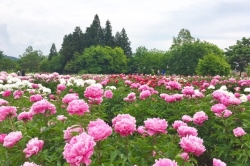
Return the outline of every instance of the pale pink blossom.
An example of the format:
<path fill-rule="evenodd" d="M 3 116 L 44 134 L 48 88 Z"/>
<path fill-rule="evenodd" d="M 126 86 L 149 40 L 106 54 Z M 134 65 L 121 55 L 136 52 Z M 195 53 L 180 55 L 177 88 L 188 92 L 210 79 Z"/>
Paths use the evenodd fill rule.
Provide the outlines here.
<path fill-rule="evenodd" d="M 39 85 L 37 84 L 33 84 L 30 86 L 34 89 L 38 89 L 39 87 Z"/>
<path fill-rule="evenodd" d="M 65 90 L 66 88 L 67 87 L 63 84 L 58 84 L 57 87 L 57 91 L 60 91 L 61 92 Z"/>
<path fill-rule="evenodd" d="M 208 117 L 204 111 L 198 111 L 200 112 L 196 112 L 193 117 L 193 123 L 198 125 L 202 125 L 204 121 L 208 120 Z"/>
<path fill-rule="evenodd" d="M 178 127 L 177 131 L 180 137 L 184 137 L 190 135 L 194 136 L 198 136 L 198 132 L 196 128 L 187 126 L 181 126 L 179 127 Z"/>
<path fill-rule="evenodd" d="M 173 128 L 177 130 L 180 126 L 187 126 L 187 123 L 184 122 L 180 120 L 175 120 L 173 124 L 172 125 Z"/>
<path fill-rule="evenodd" d="M 144 136 L 147 135 L 147 131 L 146 131 L 144 126 L 140 126 L 137 128 L 137 132 Z"/>
<path fill-rule="evenodd" d="M 68 104 L 72 101 L 75 100 L 79 100 L 79 98 L 78 94 L 74 93 L 70 94 L 66 94 L 63 98 L 62 101 L 64 104 Z"/>
<path fill-rule="evenodd" d="M 67 110 L 70 116 L 71 115 L 75 114 L 78 115 L 84 115 L 85 112 L 91 112 L 89 111 L 89 107 L 88 105 L 85 101 L 81 99 L 82 100 L 74 100 L 69 103 L 67 107 Z"/>
<path fill-rule="evenodd" d="M 226 109 L 224 112 L 220 113 L 215 113 L 216 116 L 221 117 L 225 117 L 225 118 L 230 116 L 232 113 L 231 111 Z"/>
<path fill-rule="evenodd" d="M 189 154 L 185 152 L 184 152 L 180 154 L 180 156 L 184 161 L 188 161 L 189 159 Z"/>
<path fill-rule="evenodd" d="M 31 103 L 32 102 L 36 102 L 42 100 L 44 98 L 39 94 L 35 94 L 37 95 L 31 95 L 30 98 Z"/>
<path fill-rule="evenodd" d="M 91 157 L 94 151 L 94 147 L 96 144 L 93 137 L 83 132 L 83 133 L 73 137 L 70 141 L 70 142 L 65 145 L 63 153 L 64 159 L 72 166 L 79 166 L 82 164 L 90 165 L 91 161 L 90 157 Z"/>
<path fill-rule="evenodd" d="M 112 98 L 113 96 L 113 92 L 110 90 L 106 90 L 104 93 L 104 97 L 107 98 Z"/>
<path fill-rule="evenodd" d="M 91 85 L 87 87 L 84 92 L 84 96 L 89 99 L 103 98 L 102 97 L 103 93 L 103 89 L 100 87 L 96 85 Z"/>
<path fill-rule="evenodd" d="M 17 113 L 17 111 L 16 107 L 12 106 L 0 106 L 0 122 L 6 119 L 7 117 L 12 118 L 16 117 L 17 115 L 16 111 Z"/>
<path fill-rule="evenodd" d="M 38 140 L 38 138 L 33 138 L 26 144 L 26 148 L 22 151 L 25 153 L 25 157 L 27 158 L 33 155 L 37 155 L 42 149 L 44 144 L 44 141 L 42 140 Z"/>
<path fill-rule="evenodd" d="M 184 151 L 188 153 L 192 153 L 197 156 L 199 156 L 205 152 L 206 150 L 204 145 L 203 144 L 203 140 L 200 138 L 195 136 L 189 135 L 185 137 L 182 137 L 180 141 L 180 145 Z"/>
<path fill-rule="evenodd" d="M 183 88 L 182 93 L 186 96 L 191 96 L 195 94 L 194 87 L 191 86 L 187 86 Z"/>
<path fill-rule="evenodd" d="M 21 120 L 25 122 L 31 121 L 33 117 L 31 113 L 29 112 L 21 112 L 17 117 L 18 121 L 22 121 Z"/>
<path fill-rule="evenodd" d="M 124 98 L 124 101 L 132 102 L 136 100 L 136 94 L 134 92 L 130 92 L 132 93 L 128 94 L 128 96 Z"/>
<path fill-rule="evenodd" d="M 58 115 L 57 118 L 57 120 L 64 122 L 66 119 L 67 121 L 67 117 L 63 115 Z"/>
<path fill-rule="evenodd" d="M 128 114 L 119 114 L 114 118 L 112 120 L 112 125 L 115 131 L 116 132 L 120 134 L 121 136 L 125 136 L 132 135 L 136 130 L 136 122 L 135 118 Z"/>
<path fill-rule="evenodd" d="M 112 129 L 107 123 L 100 119 L 98 119 L 94 121 L 90 121 L 90 122 L 87 127 L 88 133 L 90 136 L 94 137 L 94 140 L 97 141 L 103 140 L 105 139 L 112 134 Z"/>
<path fill-rule="evenodd" d="M 13 93 L 14 99 L 18 99 L 23 95 L 23 91 L 21 90 L 15 90 Z"/>
<path fill-rule="evenodd" d="M 169 81 L 167 84 L 167 85 L 170 89 L 171 90 L 180 90 L 181 88 L 181 84 L 175 81 Z"/>
<path fill-rule="evenodd" d="M 226 163 L 221 161 L 220 159 L 213 158 L 213 166 L 226 166 Z"/>
<path fill-rule="evenodd" d="M 140 98 L 141 100 L 145 100 L 147 98 L 151 96 L 151 92 L 148 90 L 143 90 L 140 94 Z"/>
<path fill-rule="evenodd" d="M 236 137 L 240 137 L 246 134 L 246 132 L 242 129 L 244 128 L 238 127 L 234 129 L 233 132 L 235 136 Z"/>
<path fill-rule="evenodd" d="M 55 105 L 51 103 L 46 100 L 41 100 L 39 101 L 38 101 L 34 103 L 33 104 L 31 107 L 30 111 L 29 112 L 33 115 L 31 116 L 38 114 L 42 114 L 46 113 L 46 115 L 51 115 L 56 113 L 56 109 Z"/>
<path fill-rule="evenodd" d="M 161 133 L 166 134 L 167 132 L 166 130 L 168 126 L 167 121 L 165 119 L 155 118 L 148 118 L 148 119 L 144 121 L 145 127 L 147 131 L 150 136 Z"/>
<path fill-rule="evenodd" d="M 5 100 L 0 98 L 0 106 L 7 105 L 9 104 L 8 101 Z"/>
<path fill-rule="evenodd" d="M 81 126 L 77 125 L 72 125 L 74 126 L 69 127 L 65 130 L 63 130 L 64 134 L 64 138 L 66 142 L 69 142 L 73 136 L 77 135 L 83 132 L 84 132 L 84 130 Z"/>
<path fill-rule="evenodd" d="M 9 133 L 6 137 L 5 135 L 3 145 L 4 146 L 8 148 L 10 148 L 14 146 L 18 141 L 22 139 L 22 133 L 20 131 L 17 131 Z"/>
<path fill-rule="evenodd" d="M 226 106 L 222 104 L 216 104 L 212 106 L 211 109 L 214 113 L 221 113 L 226 110 Z"/>
<path fill-rule="evenodd" d="M 187 123 L 190 122 L 194 121 L 193 120 L 193 118 L 191 116 L 187 115 L 183 115 L 182 118 L 183 121 Z"/>
<path fill-rule="evenodd" d="M 178 166 L 177 162 L 174 160 L 172 160 L 165 158 L 162 159 L 162 158 L 159 159 L 154 161 L 156 162 L 152 165 L 155 166 Z"/>
<path fill-rule="evenodd" d="M 32 162 L 26 162 L 21 166 L 40 166 L 42 165 L 38 165 Z"/>

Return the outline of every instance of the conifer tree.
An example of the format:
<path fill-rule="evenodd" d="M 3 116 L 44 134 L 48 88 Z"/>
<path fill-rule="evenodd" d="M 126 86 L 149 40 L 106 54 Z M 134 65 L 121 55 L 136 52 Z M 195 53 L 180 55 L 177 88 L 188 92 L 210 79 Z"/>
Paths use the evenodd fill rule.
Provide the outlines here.
<path fill-rule="evenodd" d="M 115 45 L 114 36 L 113 38 L 112 32 L 112 28 L 111 24 L 109 20 L 106 21 L 106 26 L 104 30 L 104 42 L 105 46 L 109 46 L 113 48 Z"/>
<path fill-rule="evenodd" d="M 124 51 L 124 52 L 127 57 L 131 57 L 132 55 L 132 50 L 130 46 L 131 42 L 130 42 L 128 37 L 124 28 L 123 28 L 121 32 L 119 33 L 118 31 L 115 36 L 115 40 L 116 46 L 117 46 L 121 47 Z"/>
<path fill-rule="evenodd" d="M 104 36 L 103 31 L 101 27 L 99 18 L 97 14 L 96 14 L 92 23 L 86 30 L 85 36 L 86 42 L 86 47 L 89 47 L 95 45 L 104 45 Z"/>
<path fill-rule="evenodd" d="M 57 55 L 57 52 L 55 44 L 53 43 L 51 47 L 50 52 L 48 58 L 49 62 L 52 58 L 52 57 Z"/>

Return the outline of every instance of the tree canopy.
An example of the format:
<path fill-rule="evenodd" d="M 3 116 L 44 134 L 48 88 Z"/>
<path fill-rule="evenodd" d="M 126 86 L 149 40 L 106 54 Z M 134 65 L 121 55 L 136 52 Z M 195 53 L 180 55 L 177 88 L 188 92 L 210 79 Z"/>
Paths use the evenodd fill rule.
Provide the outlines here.
<path fill-rule="evenodd" d="M 232 69 L 235 69 L 239 71 L 241 76 L 241 72 L 245 71 L 250 62 L 250 38 L 245 38 L 244 36 L 241 40 L 237 40 L 236 44 L 232 46 L 229 46 L 229 48 L 226 48 L 225 55 L 227 56 L 229 64 L 231 65 Z"/>

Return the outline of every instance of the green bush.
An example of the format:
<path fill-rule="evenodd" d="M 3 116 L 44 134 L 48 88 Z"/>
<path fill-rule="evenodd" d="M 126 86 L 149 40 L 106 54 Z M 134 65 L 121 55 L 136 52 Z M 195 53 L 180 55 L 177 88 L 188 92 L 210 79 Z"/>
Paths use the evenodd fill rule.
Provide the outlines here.
<path fill-rule="evenodd" d="M 209 75 L 213 76 L 218 75 L 222 75 L 226 76 L 230 74 L 230 66 L 225 60 L 223 57 L 217 56 L 213 54 L 209 54 L 209 55 L 204 56 L 204 58 L 199 60 L 198 64 L 196 68 L 196 73 L 199 75 Z"/>

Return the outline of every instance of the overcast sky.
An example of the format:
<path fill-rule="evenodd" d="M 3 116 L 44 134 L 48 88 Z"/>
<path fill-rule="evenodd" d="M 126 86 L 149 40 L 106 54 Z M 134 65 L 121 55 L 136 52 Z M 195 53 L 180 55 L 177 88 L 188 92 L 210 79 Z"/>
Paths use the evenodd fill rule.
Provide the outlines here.
<path fill-rule="evenodd" d="M 94 18 L 95 14 L 98 14 L 102 27 L 105 27 L 105 22 L 110 19 L 113 35 L 124 27 L 130 40 L 133 53 L 140 46 L 144 46 L 149 49 L 155 49 L 167 51 L 171 45 L 173 37 L 177 37 L 179 31 L 183 28 L 188 29 L 193 37 L 213 43 L 222 49 L 227 48 L 243 38 L 244 37 L 250 38 L 250 0 L 0 0 L 0 48 L 6 55 L 18 57 L 23 54 L 28 46 L 32 46 L 36 50 L 40 50 L 47 56 L 53 42 L 59 52 L 65 34 L 73 33 L 76 26 L 80 26 L 83 32 L 89 27 Z"/>

